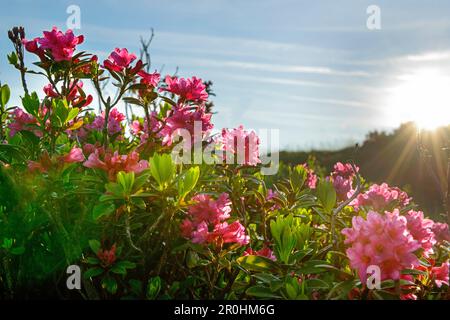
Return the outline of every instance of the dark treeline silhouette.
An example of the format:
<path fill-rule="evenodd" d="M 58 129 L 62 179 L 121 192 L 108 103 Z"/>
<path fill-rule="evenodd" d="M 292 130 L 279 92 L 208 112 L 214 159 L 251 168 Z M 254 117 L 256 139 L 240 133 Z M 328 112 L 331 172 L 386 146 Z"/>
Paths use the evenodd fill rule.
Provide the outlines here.
<path fill-rule="evenodd" d="M 418 131 L 414 123 L 405 123 L 391 133 L 375 131 L 369 133 L 361 146 L 344 148 L 336 151 L 280 152 L 280 161 L 287 163 L 294 164 L 306 162 L 309 156 L 314 156 L 321 165 L 330 173 L 334 164 L 339 161 L 343 162 L 353 160 L 360 168 L 361 174 L 369 181 L 376 183 L 386 182 L 390 185 L 400 186 L 414 197 L 414 201 L 430 215 L 436 217 L 445 211 L 443 197 L 447 187 L 447 160 L 450 153 L 446 147 L 450 145 L 450 126 L 442 127 L 432 131 Z"/>

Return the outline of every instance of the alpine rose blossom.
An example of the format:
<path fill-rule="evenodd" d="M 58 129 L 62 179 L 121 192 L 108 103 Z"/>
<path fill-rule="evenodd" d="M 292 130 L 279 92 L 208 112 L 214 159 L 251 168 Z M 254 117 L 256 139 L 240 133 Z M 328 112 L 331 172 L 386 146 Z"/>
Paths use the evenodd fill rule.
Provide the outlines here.
<path fill-rule="evenodd" d="M 106 69 L 117 72 L 121 72 L 124 68 L 130 67 L 128 66 L 136 59 L 136 55 L 132 53 L 129 53 L 127 49 L 125 48 L 121 49 L 119 48 L 115 48 L 114 50 L 109 56 L 107 60 L 105 60 L 103 64 Z"/>
<path fill-rule="evenodd" d="M 9 131 L 9 136 L 12 137 L 18 132 L 23 131 L 28 131 L 32 132 L 37 136 L 41 136 L 42 134 L 36 127 L 37 123 L 36 118 L 29 114 L 25 112 L 20 108 L 16 107 L 13 111 L 11 111 L 9 115 L 11 119 L 8 125 Z"/>
<path fill-rule="evenodd" d="M 432 220 L 424 218 L 423 212 L 410 210 L 405 216 L 407 220 L 407 226 L 408 230 L 415 240 L 419 242 L 424 250 L 424 256 L 427 257 L 431 254 L 433 254 L 433 247 L 436 243 L 436 242 L 432 228 L 434 224 Z"/>
<path fill-rule="evenodd" d="M 51 31 L 43 31 L 43 38 L 36 38 L 30 41 L 24 39 L 23 42 L 27 51 L 37 54 L 43 59 L 43 51 L 48 50 L 55 61 L 70 61 L 77 45 L 81 44 L 84 40 L 83 35 L 77 36 L 74 35 L 72 30 L 69 29 L 64 33 L 56 28 L 58 27 L 53 27 Z"/>
<path fill-rule="evenodd" d="M 381 271 L 381 280 L 392 279 L 396 280 L 400 278 L 402 269 L 412 268 L 419 265 L 419 261 L 414 252 L 420 247 L 420 243 L 414 239 L 407 229 L 407 220 L 396 211 L 382 215 L 373 211 L 369 211 L 366 220 L 359 216 L 354 216 L 352 220 L 352 227 L 341 230 L 346 238 L 344 243 L 351 246 L 345 251 L 350 261 L 350 266 L 358 271 L 358 275 L 364 284 L 367 278 L 367 270 L 368 266 L 373 265 L 379 266 Z"/>
<path fill-rule="evenodd" d="M 437 243 L 443 243 L 441 242 L 446 241 L 450 242 L 450 234 L 449 225 L 445 223 L 439 223 L 435 222 L 433 225 L 432 230 L 435 236 Z"/>
<path fill-rule="evenodd" d="M 183 137 L 183 131 L 185 130 L 190 134 L 191 140 L 191 145 L 195 143 L 197 140 L 201 139 L 213 128 L 213 124 L 211 122 L 211 118 L 212 114 L 206 113 L 204 107 L 198 107 L 193 110 L 189 107 L 185 106 L 176 106 L 165 119 L 165 123 L 159 134 L 163 139 L 163 144 L 170 146 L 178 135 L 179 136 Z M 199 132 L 194 131 L 197 126 Z"/>
<path fill-rule="evenodd" d="M 125 119 L 125 115 L 120 112 L 115 108 L 111 109 L 111 110 L 109 114 L 108 125 L 108 134 L 113 135 L 122 131 L 122 127 L 121 122 Z M 104 126 L 105 120 L 105 112 L 101 112 L 103 113 L 99 116 L 95 117 L 94 121 L 91 124 L 85 125 L 85 128 L 91 130 L 102 131 Z"/>
<path fill-rule="evenodd" d="M 362 194 L 358 195 L 357 199 L 352 203 L 357 210 L 361 206 L 370 206 L 377 211 L 385 209 L 394 203 L 399 205 L 403 207 L 409 204 L 411 198 L 408 197 L 407 193 L 403 191 L 396 187 L 390 187 L 385 183 L 380 184 L 382 185 L 374 184 L 370 186 L 369 190 Z"/>
<path fill-rule="evenodd" d="M 227 193 L 223 193 L 215 200 L 208 195 L 204 194 L 199 194 L 192 198 L 194 204 L 189 207 L 186 220 L 185 218 L 180 227 L 182 236 L 189 239 L 194 243 L 214 244 L 215 246 L 220 247 L 224 244 L 229 243 L 236 243 L 242 245 L 248 244 L 250 239 L 246 232 L 245 227 L 241 225 L 239 221 L 235 221 L 230 224 L 224 220 L 230 219 L 231 207 L 231 202 Z"/>
<path fill-rule="evenodd" d="M 90 154 L 88 158 L 83 164 L 86 168 L 94 168 L 103 170 L 107 172 L 110 180 L 114 180 L 116 176 L 119 171 L 131 172 L 140 173 L 148 168 L 148 161 L 144 160 L 139 160 L 139 154 L 134 151 L 127 155 L 119 155 L 117 151 L 112 154 L 109 152 L 104 153 L 101 149 L 97 149 Z M 103 161 L 101 158 L 103 155 Z"/>
<path fill-rule="evenodd" d="M 449 266 L 450 264 L 448 259 L 447 261 L 443 262 L 441 266 L 439 267 L 432 267 L 431 272 L 431 276 L 432 278 L 435 282 L 438 288 L 439 288 L 444 284 L 448 286 L 449 286 Z"/>
<path fill-rule="evenodd" d="M 353 181 L 355 173 L 351 164 L 347 163 L 344 164 L 338 161 L 334 166 L 334 170 L 331 174 L 333 185 L 335 189 L 338 199 L 342 201 L 347 200 L 354 193 L 353 186 Z M 360 171 L 358 167 L 356 167 L 356 171 Z"/>
<path fill-rule="evenodd" d="M 234 163 L 235 161 L 239 164 L 254 166 L 262 162 L 259 158 L 259 146 L 260 142 L 259 138 L 254 131 L 245 131 L 242 125 L 231 130 L 223 128 L 221 137 L 219 138 L 219 142 L 222 146 L 222 150 L 225 152 L 224 157 L 227 163 Z"/>
<path fill-rule="evenodd" d="M 77 147 L 73 147 L 70 151 L 65 157 L 64 155 L 64 162 L 69 163 L 83 162 L 85 159 L 82 149 Z"/>
<path fill-rule="evenodd" d="M 186 79 L 184 78 L 172 77 L 168 75 L 165 79 L 165 82 L 167 86 L 166 88 L 161 88 L 160 91 L 167 91 L 174 94 L 179 96 L 180 100 L 179 102 L 191 101 L 197 103 L 201 103 L 205 102 L 208 98 L 208 94 L 206 91 L 206 87 L 203 83 L 202 79 L 194 77 Z"/>

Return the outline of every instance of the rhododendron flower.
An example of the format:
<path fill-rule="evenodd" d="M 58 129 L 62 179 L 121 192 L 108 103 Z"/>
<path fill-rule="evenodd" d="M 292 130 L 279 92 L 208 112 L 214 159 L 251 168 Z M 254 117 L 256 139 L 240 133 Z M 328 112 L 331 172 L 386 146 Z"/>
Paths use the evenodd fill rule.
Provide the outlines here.
<path fill-rule="evenodd" d="M 201 79 L 194 77 L 188 79 L 166 76 L 165 81 L 167 88 L 162 88 L 161 91 L 167 91 L 179 96 L 181 100 L 178 102 L 190 101 L 194 102 L 199 103 L 205 102 L 208 98 L 208 94 L 206 91 L 206 87 L 203 83 Z"/>
<path fill-rule="evenodd" d="M 156 71 L 153 73 L 148 73 L 143 70 L 142 70 L 138 72 L 138 74 L 141 78 L 141 83 L 145 84 L 152 87 L 157 87 L 158 84 L 160 80 L 160 74 Z"/>
<path fill-rule="evenodd" d="M 36 38 L 30 41 L 25 39 L 24 38 L 23 42 L 27 51 L 37 54 L 42 58 L 43 56 L 43 51 L 48 50 L 51 55 L 55 61 L 70 61 L 77 45 L 82 43 L 84 39 L 83 35 L 77 36 L 73 34 L 72 30 L 68 30 L 64 33 L 56 28 L 58 27 L 53 27 L 51 31 L 43 31 L 43 38 Z"/>
<path fill-rule="evenodd" d="M 366 220 L 358 216 L 353 217 L 352 222 L 352 227 L 341 230 L 346 238 L 344 243 L 351 245 L 346 251 L 351 267 L 357 269 L 361 281 L 365 283 L 367 276 L 367 268 L 371 265 L 375 265 L 380 267 L 381 275 L 381 280 L 392 279 L 399 279 L 403 269 L 412 268 L 419 265 L 419 261 L 414 252 L 420 247 L 420 243 L 414 239 L 407 229 L 407 220 L 396 211 L 382 215 L 371 210 L 367 215 Z"/>
<path fill-rule="evenodd" d="M 125 68 L 126 68 L 136 59 L 136 55 L 132 53 L 131 52 L 130 54 L 126 48 L 121 49 L 119 48 L 115 48 L 113 52 L 110 55 L 107 60 L 104 61 L 104 67 L 109 70 L 113 71 L 120 72 Z"/>
<path fill-rule="evenodd" d="M 188 217 L 182 223 L 180 227 L 182 236 L 190 238 L 193 243 L 200 243 L 213 244 L 219 247 L 226 243 L 237 243 L 243 245 L 249 243 L 249 238 L 246 234 L 245 229 L 237 220 L 229 224 L 225 220 L 230 218 L 231 207 L 231 203 L 227 193 L 222 193 L 217 200 L 213 200 L 209 195 L 203 194 L 199 194 L 192 198 L 194 204 L 188 209 Z"/>
<path fill-rule="evenodd" d="M 231 130 L 223 129 L 222 132 L 221 139 L 219 140 L 225 153 L 225 157 L 228 163 L 232 157 L 237 156 L 237 163 L 242 164 L 254 166 L 261 162 L 259 158 L 259 138 L 253 130 L 249 132 L 245 130 L 242 125 L 237 128 Z"/>
<path fill-rule="evenodd" d="M 125 115 L 120 112 L 115 108 L 112 108 L 109 114 L 108 125 L 108 134 L 113 135 L 122 131 L 122 129 L 121 122 L 125 119 Z M 99 116 L 95 117 L 94 121 L 90 124 L 86 125 L 85 128 L 92 130 L 102 131 L 104 126 L 105 120 L 105 112 L 101 112 L 103 113 Z"/>
<path fill-rule="evenodd" d="M 355 175 L 355 173 L 351 164 L 350 163 L 346 163 L 344 164 L 340 162 L 337 162 L 334 166 L 334 170 L 331 175 L 332 175 L 332 177 L 340 176 L 344 178 L 345 179 L 352 179 Z M 356 167 L 356 171 L 359 171 L 359 167 Z"/>
<path fill-rule="evenodd" d="M 435 236 L 437 243 L 442 243 L 444 240 L 450 242 L 450 234 L 449 225 L 445 223 L 437 223 L 435 222 L 432 227 L 432 230 Z"/>
<path fill-rule="evenodd" d="M 64 162 L 69 163 L 82 162 L 85 160 L 84 155 L 82 149 L 77 147 L 73 147 L 67 155 L 63 158 Z"/>
<path fill-rule="evenodd" d="M 133 120 L 130 126 L 130 133 L 135 136 L 139 137 L 141 141 L 141 143 L 144 143 L 149 137 L 150 133 L 156 133 L 161 127 L 161 123 L 157 120 L 156 116 L 156 112 L 153 111 L 150 115 L 150 120 L 151 124 L 150 129 L 147 123 L 147 117 L 144 118 L 144 120 L 143 124 L 138 120 Z"/>
<path fill-rule="evenodd" d="M 348 199 L 354 193 L 353 186 L 353 180 L 355 173 L 351 164 L 347 163 L 344 164 L 338 161 L 334 166 L 334 170 L 331 174 L 333 185 L 335 189 L 338 199 L 342 201 Z M 356 167 L 356 171 L 360 171 L 358 167 Z"/>
<path fill-rule="evenodd" d="M 449 286 L 449 266 L 450 264 L 448 259 L 447 261 L 443 262 L 441 266 L 439 267 L 432 267 L 431 272 L 431 276 L 434 281 L 439 288 L 444 284 L 448 286 Z"/>
<path fill-rule="evenodd" d="M 213 124 L 211 122 L 211 114 L 205 113 L 204 107 L 198 107 L 193 110 L 189 107 L 185 106 L 179 106 L 172 110 L 165 120 L 164 127 L 160 130 L 159 134 L 163 139 L 163 144 L 171 145 L 173 143 L 173 139 L 178 135 L 183 136 L 182 130 L 187 130 L 190 134 L 192 139 L 191 143 L 195 143 L 196 134 L 195 130 L 196 124 L 201 130 L 200 135 L 201 133 L 201 138 L 213 128 Z"/>
<path fill-rule="evenodd" d="M 82 92 L 83 82 L 78 80 L 76 84 L 72 82 L 68 85 L 71 89 L 69 93 L 66 97 L 67 101 L 73 105 L 71 106 L 75 106 L 81 108 L 90 104 L 93 100 L 92 94 L 85 97 L 83 90 Z M 60 96 L 54 89 L 53 85 L 48 84 L 42 88 L 47 97 L 54 98 Z"/>
<path fill-rule="evenodd" d="M 316 187 L 318 178 L 317 177 L 315 174 L 313 169 L 309 168 L 307 164 L 303 164 L 300 166 L 303 166 L 307 173 L 306 184 L 310 189 L 315 189 Z"/>
<path fill-rule="evenodd" d="M 216 200 L 212 199 L 211 196 L 204 194 L 200 194 L 193 197 L 192 200 L 194 203 L 189 209 L 188 213 L 192 219 L 194 223 L 199 223 L 202 221 L 215 224 L 219 222 L 227 219 L 230 217 L 231 207 L 231 202 L 227 193 L 222 193 Z"/>
<path fill-rule="evenodd" d="M 408 230 L 415 240 L 419 242 L 424 250 L 424 256 L 427 257 L 433 253 L 433 246 L 436 242 L 432 228 L 434 224 L 432 220 L 424 218 L 423 212 L 419 211 L 415 211 L 411 210 L 405 215 L 407 220 L 407 226 Z"/>
<path fill-rule="evenodd" d="M 97 251 L 97 256 L 99 259 L 103 267 L 108 267 L 114 264 L 116 260 L 116 244 L 113 244 L 109 251 L 105 249 Z"/>
<path fill-rule="evenodd" d="M 380 185 L 374 184 L 370 187 L 368 191 L 362 194 L 358 195 L 357 199 L 352 203 L 356 209 L 362 206 L 370 206 L 376 210 L 380 210 L 385 209 L 393 203 L 397 203 L 403 207 L 409 204 L 410 200 L 406 192 L 401 191 L 399 188 L 394 187 L 390 187 L 385 183 Z"/>
<path fill-rule="evenodd" d="M 11 119 L 8 125 L 9 130 L 9 136 L 12 137 L 19 131 L 28 131 L 33 132 L 37 136 L 42 136 L 42 132 L 36 129 L 36 125 L 37 123 L 36 118 L 20 109 L 21 108 L 16 107 L 10 114 Z"/>
<path fill-rule="evenodd" d="M 270 259 L 274 261 L 276 261 L 276 258 L 272 250 L 268 247 L 264 247 L 261 249 L 256 251 L 251 248 L 248 248 L 248 249 L 244 251 L 244 256 L 253 255 L 255 255 L 265 257 Z"/>
<path fill-rule="evenodd" d="M 84 162 L 83 166 L 90 168 L 95 168 L 103 170 L 108 172 L 109 179 L 114 180 L 116 176 L 119 171 L 132 172 L 139 173 L 143 171 L 148 168 L 148 161 L 144 160 L 139 160 L 139 154 L 134 151 L 127 155 L 119 155 L 116 150 L 113 155 L 109 152 L 105 152 L 103 161 L 100 159 L 101 155 L 101 150 L 97 149 L 89 155 L 88 159 Z"/>
<path fill-rule="evenodd" d="M 230 224 L 226 222 L 220 223 L 216 225 L 213 232 L 209 237 L 209 242 L 216 242 L 220 241 L 224 243 L 237 243 L 241 245 L 245 245 L 249 243 L 250 237 L 246 233 L 245 227 L 238 221 L 235 221 Z"/>

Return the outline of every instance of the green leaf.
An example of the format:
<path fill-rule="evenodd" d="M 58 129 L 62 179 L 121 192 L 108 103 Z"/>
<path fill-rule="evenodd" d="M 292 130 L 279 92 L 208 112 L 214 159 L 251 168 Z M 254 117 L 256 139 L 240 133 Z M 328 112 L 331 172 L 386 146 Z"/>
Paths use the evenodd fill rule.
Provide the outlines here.
<path fill-rule="evenodd" d="M 10 89 L 8 85 L 3 85 L 0 90 L 1 90 L 0 95 L 0 103 L 2 107 L 5 107 L 8 102 L 10 98 Z"/>
<path fill-rule="evenodd" d="M 115 279 L 110 277 L 105 277 L 102 281 L 102 287 L 108 291 L 109 293 L 114 294 L 117 292 L 118 285 Z"/>
<path fill-rule="evenodd" d="M 24 253 L 25 251 L 25 247 L 21 246 L 19 247 L 17 247 L 10 249 L 10 253 L 14 255 L 20 255 Z"/>
<path fill-rule="evenodd" d="M 92 251 L 96 254 L 98 253 L 101 248 L 101 243 L 97 240 L 89 240 L 89 245 Z"/>
<path fill-rule="evenodd" d="M 246 290 L 246 294 L 250 296 L 261 298 L 278 299 L 282 298 L 281 297 L 277 295 L 270 290 L 271 289 L 260 285 L 256 285 L 256 286 L 251 287 Z"/>
<path fill-rule="evenodd" d="M 67 121 L 70 121 L 74 119 L 79 113 L 79 108 L 74 108 L 70 109 L 67 119 Z"/>
<path fill-rule="evenodd" d="M 22 99 L 22 104 L 26 111 L 32 115 L 36 116 L 37 115 L 40 104 L 40 102 L 36 92 L 32 92 L 31 95 L 27 94 Z"/>
<path fill-rule="evenodd" d="M 16 66 L 18 62 L 18 57 L 16 53 L 16 52 L 12 51 L 14 52 L 10 52 L 12 53 L 7 55 L 8 62 L 12 65 Z"/>
<path fill-rule="evenodd" d="M 156 299 L 160 291 L 161 287 L 161 278 L 158 276 L 154 277 L 152 277 L 148 282 L 146 294 L 147 299 L 152 300 Z"/>
<path fill-rule="evenodd" d="M 268 258 L 260 256 L 254 255 L 249 255 L 247 256 L 243 256 L 236 259 L 236 262 L 245 269 L 251 271 L 264 272 L 277 270 L 278 266 L 275 262 Z"/>
<path fill-rule="evenodd" d="M 198 181 L 200 174 L 200 168 L 197 166 L 191 168 L 187 171 L 184 174 L 179 180 L 178 183 L 178 193 L 181 201 L 190 191 L 192 191 L 193 190 Z"/>
<path fill-rule="evenodd" d="M 297 165 L 297 166 L 293 168 L 291 173 L 290 176 L 290 183 L 293 190 L 297 192 L 298 191 L 302 188 L 307 178 L 307 172 L 306 168 L 302 165 Z"/>
<path fill-rule="evenodd" d="M 115 212 L 115 208 L 116 209 L 114 204 L 110 202 L 102 202 L 104 203 L 97 204 L 93 209 L 93 217 L 96 221 L 97 220 L 104 216 L 107 216 Z"/>
<path fill-rule="evenodd" d="M 173 162 L 170 154 L 155 154 L 150 160 L 150 170 L 151 174 L 156 181 L 159 185 L 161 190 L 167 188 L 168 183 L 170 183 L 173 178 L 175 171 L 175 166 Z"/>
<path fill-rule="evenodd" d="M 102 268 L 98 267 L 88 269 L 84 274 L 84 276 L 87 280 L 89 278 L 93 278 L 103 273 L 105 271 Z"/>
<path fill-rule="evenodd" d="M 331 181 L 323 180 L 321 180 L 317 188 L 317 195 L 321 203 L 323 208 L 326 213 L 331 213 L 334 206 L 335 206 L 336 202 L 336 192 L 333 185 Z"/>

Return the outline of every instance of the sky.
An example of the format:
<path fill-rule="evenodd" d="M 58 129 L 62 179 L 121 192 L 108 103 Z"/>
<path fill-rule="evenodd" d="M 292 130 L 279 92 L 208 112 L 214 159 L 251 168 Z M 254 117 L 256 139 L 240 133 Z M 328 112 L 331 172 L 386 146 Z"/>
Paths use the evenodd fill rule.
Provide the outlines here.
<path fill-rule="evenodd" d="M 215 110 L 213 120 L 216 129 L 243 124 L 245 128 L 279 130 L 280 148 L 289 150 L 334 149 L 362 141 L 370 130 L 391 130 L 411 118 L 411 112 L 418 118 L 436 119 L 450 124 L 450 113 L 444 101 L 450 103 L 450 42 L 450 1 L 431 1 L 399 0 L 374 1 L 356 0 L 350 1 L 238 0 L 104 1 L 34 1 L 3 2 L 0 14 L 0 82 L 9 84 L 12 89 L 13 102 L 18 103 L 21 93 L 19 73 L 7 63 L 6 54 L 13 50 L 7 36 L 7 30 L 16 25 L 24 25 L 28 38 L 36 37 L 55 26 L 65 30 L 69 5 L 76 5 L 80 8 L 81 28 L 73 33 L 85 35 L 85 41 L 79 48 L 94 53 L 103 61 L 115 47 L 125 47 L 134 52 L 139 53 L 139 36 L 148 37 L 153 27 L 155 36 L 150 48 L 153 68 L 172 75 L 178 67 L 178 75 L 185 77 L 195 76 L 213 81 Z M 371 14 L 366 11 L 371 4 L 380 7 L 380 29 L 370 30 L 365 23 Z M 31 88 L 43 96 L 42 86 L 46 84 L 40 77 L 28 77 Z M 431 100 L 438 103 L 440 110 L 429 108 Z M 28 54 L 25 62 L 32 63 L 36 57 Z"/>

